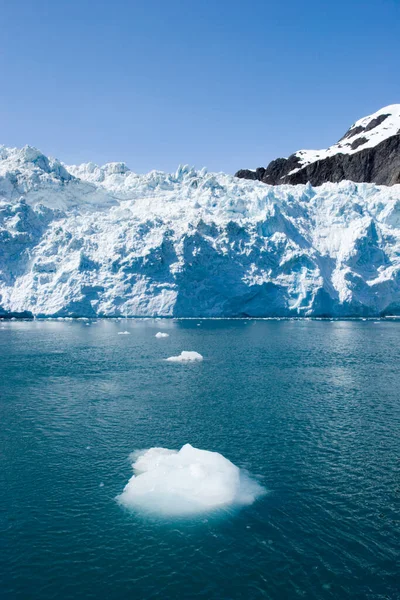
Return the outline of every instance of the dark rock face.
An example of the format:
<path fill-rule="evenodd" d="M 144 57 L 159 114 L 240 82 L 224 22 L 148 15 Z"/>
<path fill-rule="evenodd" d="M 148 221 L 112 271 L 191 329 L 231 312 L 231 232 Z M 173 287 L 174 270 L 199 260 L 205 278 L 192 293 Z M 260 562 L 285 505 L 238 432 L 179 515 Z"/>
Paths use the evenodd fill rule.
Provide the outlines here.
<path fill-rule="evenodd" d="M 363 145 L 368 142 L 367 138 L 363 137 L 356 139 L 351 145 L 351 148 L 354 150 L 358 148 L 359 146 Z"/>
<path fill-rule="evenodd" d="M 235 176 L 239 178 L 247 179 L 252 180 L 256 180 L 263 181 L 263 177 L 265 172 L 265 169 L 261 167 L 255 170 L 257 171 L 253 171 L 248 169 L 242 169 L 236 172 Z"/>
<path fill-rule="evenodd" d="M 364 129 L 364 132 L 367 132 L 375 128 L 379 125 L 384 121 L 391 115 L 387 114 L 382 114 L 377 117 L 371 121 L 370 122 Z"/>
<path fill-rule="evenodd" d="M 241 170 L 236 173 L 237 177 L 248 179 L 258 180 L 270 185 L 289 184 L 304 184 L 309 182 L 315 187 L 327 182 L 339 182 L 343 180 L 350 180 L 356 182 L 371 182 L 381 185 L 392 185 L 400 183 L 400 131 L 397 134 L 388 138 L 372 148 L 361 149 L 353 154 L 344 154 L 338 153 L 333 156 L 312 163 L 299 169 L 299 159 L 295 153 L 286 159 L 277 159 L 273 161 L 265 168 L 260 168 L 255 171 Z M 344 137 L 353 137 L 353 131 L 358 130 L 357 134 L 371 129 L 372 122 L 365 128 L 355 128 L 347 133 Z M 364 144 L 367 138 L 359 138 L 356 142 L 353 149 Z M 387 115 L 381 115 L 375 121 L 383 122 Z M 290 173 L 295 169 L 299 170 L 294 173 Z"/>

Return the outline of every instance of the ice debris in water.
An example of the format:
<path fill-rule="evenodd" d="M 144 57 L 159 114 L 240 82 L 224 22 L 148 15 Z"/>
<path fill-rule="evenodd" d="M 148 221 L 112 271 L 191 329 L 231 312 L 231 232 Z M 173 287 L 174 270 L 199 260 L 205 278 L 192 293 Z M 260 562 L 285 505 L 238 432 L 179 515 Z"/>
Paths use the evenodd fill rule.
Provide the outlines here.
<path fill-rule="evenodd" d="M 248 475 L 219 453 L 198 449 L 186 443 L 179 451 L 156 447 L 134 454 L 135 460 L 132 466 L 135 472 L 117 499 L 120 504 L 132 509 L 168 516 L 181 516 L 199 514 L 225 507 L 238 507 L 252 504 L 258 497 L 265 493 L 265 489 Z"/>
<path fill-rule="evenodd" d="M 159 332 L 155 334 L 155 337 L 161 339 L 161 338 L 165 338 L 169 337 L 169 333 Z"/>
<path fill-rule="evenodd" d="M 118 335 L 130 335 L 130 332 L 126 331 L 121 331 L 123 332 L 118 332 Z"/>
<path fill-rule="evenodd" d="M 203 360 L 203 356 L 199 353 L 194 351 L 182 351 L 180 355 L 176 356 L 172 356 L 166 359 L 166 361 L 173 362 L 184 362 L 201 361 Z"/>

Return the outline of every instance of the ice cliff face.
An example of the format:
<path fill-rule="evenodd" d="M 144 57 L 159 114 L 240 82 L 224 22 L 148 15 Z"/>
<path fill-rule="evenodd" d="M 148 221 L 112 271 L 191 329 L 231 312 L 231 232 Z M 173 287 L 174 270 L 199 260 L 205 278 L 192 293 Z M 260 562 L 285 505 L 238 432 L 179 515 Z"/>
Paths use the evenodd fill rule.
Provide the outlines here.
<path fill-rule="evenodd" d="M 371 184 L 329 183 L 317 188 L 306 185 L 272 187 L 255 181 L 247 181 L 223 174 L 213 174 L 184 167 L 172 175 L 154 171 L 146 175 L 136 175 L 120 162 L 99 167 L 91 163 L 71 168 L 48 158 L 35 149 L 27 147 L 21 150 L 0 148 L 0 315 L 20 314 L 70 316 L 246 316 L 373 315 L 400 312 L 400 186 L 381 187 Z"/>

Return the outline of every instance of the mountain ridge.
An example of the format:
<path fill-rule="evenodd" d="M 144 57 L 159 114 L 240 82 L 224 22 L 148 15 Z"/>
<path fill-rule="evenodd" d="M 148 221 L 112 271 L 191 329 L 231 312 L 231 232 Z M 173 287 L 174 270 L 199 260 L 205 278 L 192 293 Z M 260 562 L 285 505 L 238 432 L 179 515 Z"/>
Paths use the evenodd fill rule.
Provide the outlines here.
<path fill-rule="evenodd" d="M 271 185 L 291 184 L 295 185 L 309 182 L 314 186 L 318 186 L 328 182 L 338 183 L 344 180 L 350 180 L 358 183 L 363 182 L 381 185 L 394 185 L 400 183 L 400 104 L 394 104 L 382 108 L 376 112 L 355 122 L 337 143 L 324 150 L 300 150 L 286 158 L 279 158 L 271 161 L 266 168 L 262 167 L 255 170 L 241 169 L 235 174 L 238 178 L 258 180 Z"/>

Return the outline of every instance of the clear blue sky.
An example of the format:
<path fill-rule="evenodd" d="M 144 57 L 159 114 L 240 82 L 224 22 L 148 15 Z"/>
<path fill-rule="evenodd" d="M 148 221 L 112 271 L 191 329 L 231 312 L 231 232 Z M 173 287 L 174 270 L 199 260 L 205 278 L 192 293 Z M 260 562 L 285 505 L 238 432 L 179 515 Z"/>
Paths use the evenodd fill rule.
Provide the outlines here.
<path fill-rule="evenodd" d="M 0 143 L 11 146 L 32 145 L 68 163 L 124 160 L 137 173 L 155 169 L 174 171 L 180 162 L 231 172 L 241 167 L 256 167 L 304 147 L 317 148 L 333 144 L 355 120 L 388 104 L 400 102 L 400 0 L 247 0 L 107 0 L 0 0 L 1 35 L 0 40 Z"/>

